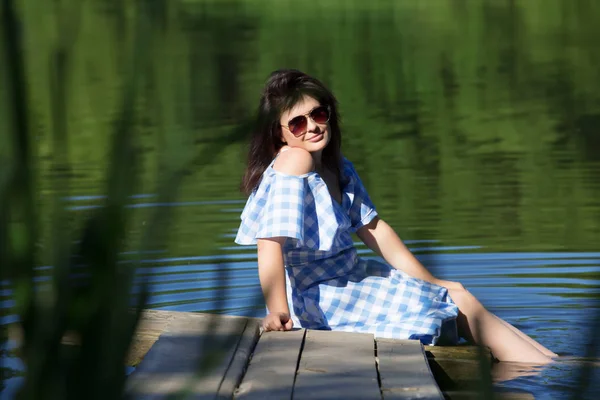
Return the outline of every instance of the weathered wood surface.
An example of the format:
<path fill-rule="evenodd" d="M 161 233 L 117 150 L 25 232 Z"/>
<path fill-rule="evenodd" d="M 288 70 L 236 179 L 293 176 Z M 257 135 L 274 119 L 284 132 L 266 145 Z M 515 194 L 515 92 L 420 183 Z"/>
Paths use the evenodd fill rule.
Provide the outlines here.
<path fill-rule="evenodd" d="M 191 394 L 193 399 L 210 398 L 231 398 L 240 380 L 250 354 L 258 338 L 258 321 L 253 319 L 206 315 L 190 313 L 186 316 L 172 319 L 162 334 L 146 355 L 128 380 L 128 391 L 137 399 L 158 399 L 186 391 Z M 212 368 L 201 369 L 203 360 L 213 360 Z"/>
<path fill-rule="evenodd" d="M 372 335 L 299 329 L 292 332 L 271 332 L 263 334 L 259 341 L 256 332 L 257 324 L 253 325 L 253 329 L 241 329 L 237 324 L 224 324 L 220 321 L 225 318 L 235 321 L 240 318 L 218 316 L 219 328 L 213 332 L 214 336 L 231 336 L 241 338 L 237 345 L 224 346 L 222 354 L 224 360 L 214 369 L 200 378 L 193 378 L 198 358 L 205 355 L 198 341 L 189 341 L 189 336 L 206 336 L 209 316 L 195 313 L 168 313 L 176 315 L 169 318 L 167 312 L 155 311 L 143 315 L 146 320 L 157 319 L 156 324 L 148 321 L 138 329 L 139 335 L 146 341 L 154 341 L 161 328 L 164 332 L 140 364 L 130 379 L 129 388 L 137 394 L 136 398 L 160 398 L 186 388 L 194 394 L 193 398 L 211 397 L 216 393 L 219 398 L 230 397 L 235 390 L 235 399 L 266 399 L 287 398 L 310 399 L 343 398 L 382 399 L 375 357 L 375 342 Z M 422 393 L 440 393 L 431 375 L 429 382 L 433 387 L 428 389 L 423 381 L 415 396 L 414 388 L 402 391 L 400 382 L 390 388 L 387 398 L 403 392 L 405 398 L 423 398 Z M 396 360 L 408 371 L 428 369 L 421 344 L 410 340 L 410 346 L 419 346 L 421 357 L 417 359 Z M 390 348 L 405 341 L 389 341 Z M 258 340 L 251 357 L 249 351 Z M 413 396 L 405 396 L 412 392 Z M 141 358 L 143 354 L 135 356 Z"/>
<path fill-rule="evenodd" d="M 428 358 L 458 359 L 467 360 L 474 360 L 478 359 L 478 349 L 476 346 L 468 345 L 456 345 L 454 346 L 424 346 L 425 353 Z M 492 361 L 492 354 L 488 351 L 485 357 Z"/>
<path fill-rule="evenodd" d="M 302 344 L 303 329 L 292 332 L 271 332 L 264 334 L 259 340 L 241 385 L 237 390 L 236 397 L 247 399 L 257 398 L 255 393 L 263 393 L 266 398 L 290 398 L 286 395 L 279 396 L 278 394 L 293 390 L 293 383 L 295 376 L 295 370 Z M 425 351 L 435 380 L 447 399 L 476 398 L 477 394 L 471 390 L 476 386 L 480 372 L 476 346 L 425 346 Z M 144 349 L 150 347 L 156 340 L 160 334 L 174 319 L 185 319 L 190 315 L 199 315 L 192 313 L 147 310 L 143 315 L 134 343 L 139 343 L 138 347 L 132 349 L 129 359 L 130 365 L 134 365 L 145 356 Z M 504 371 L 511 366 L 505 363 L 493 364 L 493 374 L 501 374 L 493 378 L 503 380 L 523 375 L 524 371 Z M 527 393 L 511 393 L 501 392 L 496 394 L 497 399 L 531 399 L 531 395 Z M 275 353 L 285 354 L 291 361 L 286 368 L 281 367 L 281 360 Z M 268 344 L 275 338 L 279 340 L 278 344 Z M 291 345 L 283 344 L 282 340 L 291 340 Z M 339 332 L 321 332 L 330 335 L 337 335 Z M 263 365 L 262 374 L 260 368 L 253 372 L 258 365 Z M 269 365 L 280 365 L 269 371 Z M 271 349 L 265 354 L 261 349 Z M 287 355 L 286 350 L 290 351 L 294 355 Z M 489 359 L 492 363 L 492 356 L 488 352 Z M 292 382 L 286 390 L 286 383 Z M 240 351 L 238 358 L 244 357 Z M 391 341 L 396 344 L 404 341 Z M 264 347 L 260 346 L 264 341 Z M 379 372 L 386 374 L 384 370 Z"/>
<path fill-rule="evenodd" d="M 439 400 L 444 398 L 433 376 L 428 364 L 422 344 L 418 341 L 405 341 L 377 339 L 377 353 L 382 392 L 384 399 L 416 399 Z"/>
<path fill-rule="evenodd" d="M 444 392 L 445 398 L 449 400 L 482 400 L 482 394 L 476 391 L 447 391 L 449 392 Z M 534 400 L 535 398 L 531 393 L 519 392 L 494 392 L 494 400 Z"/>
<path fill-rule="evenodd" d="M 442 391 L 453 391 L 470 390 L 478 385 L 478 381 L 481 372 L 478 348 L 474 346 L 463 346 L 425 346 L 426 354 L 428 360 L 428 364 L 438 385 Z M 489 350 L 485 355 L 485 362 L 493 364 L 493 358 Z"/>
<path fill-rule="evenodd" d="M 271 332 L 263 334 L 256 346 L 243 380 L 235 395 L 236 399 L 250 400 L 291 399 L 298 363 L 304 341 L 305 329 L 299 329 L 288 332 Z"/>
<path fill-rule="evenodd" d="M 305 399 L 381 399 L 381 394 L 379 386 L 374 351 L 374 337 L 370 334 L 310 330 L 306 332 L 305 341 L 298 368 L 294 391 L 294 398 Z"/>
<path fill-rule="evenodd" d="M 248 319 L 238 344 L 229 362 L 229 365 L 225 373 L 217 394 L 217 398 L 224 398 L 231 399 L 233 395 L 240 383 L 245 373 L 250 358 L 260 335 L 260 322 L 254 319 Z"/>
<path fill-rule="evenodd" d="M 138 365 L 141 360 L 148 352 L 153 345 L 158 339 L 161 334 L 165 331 L 173 319 L 178 318 L 184 318 L 193 313 L 183 313 L 179 314 L 172 312 L 156 310 L 144 310 L 139 321 L 134 338 L 131 345 L 128 356 L 126 360 L 126 365 L 134 366 Z"/>
<path fill-rule="evenodd" d="M 189 315 L 197 315 L 196 313 L 178 312 L 174 312 L 158 310 L 145 310 L 143 311 L 130 347 L 128 355 L 125 361 L 125 365 L 132 366 L 137 365 L 164 331 L 173 319 L 178 318 L 185 318 Z M 9 338 L 17 343 L 21 343 L 22 339 L 22 331 L 21 327 L 17 322 L 8 326 L 8 332 Z M 62 344 L 67 345 L 74 345 L 76 346 L 80 344 L 80 338 L 76 333 L 67 331 L 62 339 Z"/>
<path fill-rule="evenodd" d="M 386 390 L 385 386 L 397 388 L 386 376 L 388 369 L 384 361 L 376 370 L 374 351 L 375 344 L 372 335 L 324 331 L 298 330 L 291 332 L 269 332 L 259 337 L 259 320 L 228 316 L 156 310 L 145 310 L 138 326 L 126 364 L 138 366 L 127 382 L 129 390 L 136 393 L 136 398 L 160 398 L 189 386 L 195 398 L 216 397 L 231 398 L 233 392 L 238 399 L 273 398 L 289 398 L 292 390 L 295 399 L 312 398 L 342 398 L 358 379 L 354 379 L 362 368 L 367 374 L 369 382 L 375 380 L 377 390 L 383 389 L 385 398 L 389 398 L 402 390 Z M 477 350 L 474 346 L 425 346 L 426 356 L 435 380 L 447 399 L 474 398 L 480 372 Z M 220 360 L 215 369 L 198 379 L 194 379 L 198 359 L 207 353 L 207 349 L 219 349 Z M 492 370 L 495 380 L 505 380 L 536 373 L 519 370 L 506 363 L 492 364 Z M 524 393 L 503 393 L 496 393 L 497 399 L 531 399 L 531 395 Z M 17 323 L 9 327 L 9 337 L 19 343 L 22 335 Z M 79 345 L 78 336 L 68 332 L 62 340 L 65 345 Z M 324 372 L 339 378 L 335 385 L 325 378 Z M 360 344 L 347 338 L 354 335 L 365 337 Z M 334 367 L 326 369 L 313 366 L 325 361 Z M 406 341 L 390 341 L 390 347 L 400 345 Z M 382 398 L 370 391 L 365 398 Z M 383 388 L 378 387 L 377 372 L 382 378 Z M 208 347 L 199 345 L 203 337 L 207 341 Z M 357 391 L 350 398 L 362 397 L 361 392 Z M 329 357 L 319 357 L 320 352 L 327 352 Z M 305 345 L 308 344 L 308 353 L 303 353 Z M 230 342 L 223 342 L 224 337 L 230 337 Z M 322 335 L 326 340 L 316 341 Z M 305 331 L 309 341 L 305 343 Z M 371 343 L 367 351 L 367 342 Z M 353 366 L 357 358 L 359 363 Z"/>

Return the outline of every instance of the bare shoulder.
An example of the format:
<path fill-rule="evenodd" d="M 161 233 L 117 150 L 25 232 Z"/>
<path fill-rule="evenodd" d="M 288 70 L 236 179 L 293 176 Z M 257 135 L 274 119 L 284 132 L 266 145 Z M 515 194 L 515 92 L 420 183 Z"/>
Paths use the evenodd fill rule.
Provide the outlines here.
<path fill-rule="evenodd" d="M 281 152 L 281 153 L 276 160 L 273 167 L 276 171 L 291 175 L 301 175 L 312 171 L 314 167 L 313 159 L 310 153 L 303 149 L 290 147 L 288 150 Z"/>

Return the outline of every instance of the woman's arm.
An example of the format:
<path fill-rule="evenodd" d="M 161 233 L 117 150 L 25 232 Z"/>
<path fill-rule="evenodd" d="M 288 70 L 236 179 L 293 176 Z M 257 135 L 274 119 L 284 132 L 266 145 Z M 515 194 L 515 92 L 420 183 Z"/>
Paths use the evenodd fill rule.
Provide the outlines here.
<path fill-rule="evenodd" d="M 416 258 L 405 245 L 393 229 L 384 221 L 377 216 L 368 224 L 362 227 L 357 230 L 357 235 L 368 247 L 379 255 L 388 263 L 396 269 L 401 270 L 413 277 L 432 283 L 449 288 L 456 289 L 464 289 L 461 283 L 438 279 L 431 274 Z"/>
<path fill-rule="evenodd" d="M 282 237 L 262 239 L 257 239 L 258 259 L 258 270 L 261 287 L 269 313 L 263 322 L 263 325 L 266 330 L 288 330 L 292 328 L 292 323 L 286 295 L 285 270 L 284 265 L 282 247 L 285 242 L 286 238 Z"/>
<path fill-rule="evenodd" d="M 362 227 L 357 230 L 357 236 L 372 250 L 382 257 L 388 263 L 396 269 L 401 270 L 413 277 L 433 283 L 437 283 L 438 279 L 433 276 L 413 255 L 404 244 L 392 228 L 384 221 L 376 216 L 370 223 Z"/>
<path fill-rule="evenodd" d="M 285 272 L 282 249 L 285 238 L 271 238 L 267 239 L 257 239 L 259 280 L 266 304 L 270 312 L 278 312 L 289 313 L 289 309 L 287 301 L 285 282 Z"/>

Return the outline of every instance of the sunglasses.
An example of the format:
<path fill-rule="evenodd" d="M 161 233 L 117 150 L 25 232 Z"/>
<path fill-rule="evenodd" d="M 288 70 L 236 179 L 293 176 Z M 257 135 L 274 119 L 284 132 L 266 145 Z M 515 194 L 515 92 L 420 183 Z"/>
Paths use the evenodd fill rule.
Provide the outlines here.
<path fill-rule="evenodd" d="M 303 134 L 307 131 L 308 122 L 307 117 L 309 117 L 317 124 L 325 124 L 329 121 L 330 117 L 330 110 L 329 106 L 317 106 L 310 111 L 306 114 L 297 116 L 288 121 L 288 125 L 281 125 L 286 128 L 295 136 L 299 136 Z"/>

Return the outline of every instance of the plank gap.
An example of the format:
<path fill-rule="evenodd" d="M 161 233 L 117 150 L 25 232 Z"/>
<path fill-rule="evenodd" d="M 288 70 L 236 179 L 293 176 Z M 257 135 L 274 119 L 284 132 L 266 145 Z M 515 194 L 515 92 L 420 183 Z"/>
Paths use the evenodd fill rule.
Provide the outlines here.
<path fill-rule="evenodd" d="M 258 341 L 241 382 L 234 393 L 234 399 L 239 400 L 268 400 L 291 399 L 298 363 L 299 354 L 305 335 L 305 329 L 295 329 L 289 332 L 263 332 Z"/>
<path fill-rule="evenodd" d="M 242 334 L 237 338 L 237 342 L 233 350 L 233 355 L 229 360 L 228 364 L 225 369 L 225 371 L 217 388 L 217 394 L 221 391 L 223 384 L 233 364 L 235 359 L 235 355 L 237 352 L 244 336 L 244 332 L 247 328 L 248 326 L 248 322 L 247 320 L 242 330 Z"/>
<path fill-rule="evenodd" d="M 244 328 L 253 324 L 246 317 L 224 318 L 215 315 L 189 314 L 178 314 L 172 320 L 137 368 L 128 379 L 127 390 L 132 398 L 141 399 L 159 399 L 178 394 L 181 390 L 190 391 L 191 396 L 224 396 L 230 398 L 233 392 L 232 384 L 237 378 L 238 367 L 241 361 L 236 354 L 242 350 L 241 346 L 250 345 L 251 337 L 246 333 L 246 339 L 240 343 L 240 336 L 244 336 Z M 207 370 L 199 370 L 200 362 L 206 357 L 215 357 L 214 362 Z M 223 392 L 230 389 L 230 393 Z"/>
<path fill-rule="evenodd" d="M 256 320 L 247 319 L 232 356 L 217 391 L 217 397 L 231 399 L 235 391 L 239 386 L 247 369 L 250 362 L 250 358 L 259 340 L 259 324 Z"/>
<path fill-rule="evenodd" d="M 380 362 L 378 357 L 378 353 L 377 340 L 374 339 L 374 350 L 375 366 L 377 375 L 377 379 L 380 392 L 382 400 L 384 399 L 383 389 L 380 370 Z"/>
<path fill-rule="evenodd" d="M 290 400 L 294 400 L 294 392 L 298 375 L 298 373 L 303 352 L 306 338 L 306 335 L 308 330 L 304 328 L 304 332 L 299 352 L 297 359 L 296 367 L 294 377 L 291 394 Z"/>

